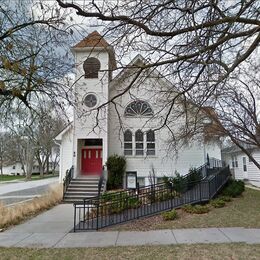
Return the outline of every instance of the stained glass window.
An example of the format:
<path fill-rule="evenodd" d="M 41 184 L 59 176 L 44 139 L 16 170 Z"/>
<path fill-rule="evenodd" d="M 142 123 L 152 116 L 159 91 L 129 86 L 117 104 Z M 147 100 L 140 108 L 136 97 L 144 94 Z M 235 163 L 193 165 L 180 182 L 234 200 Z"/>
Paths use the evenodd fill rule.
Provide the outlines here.
<path fill-rule="evenodd" d="M 149 104 L 145 101 L 137 100 L 132 102 L 126 107 L 124 115 L 128 117 L 143 116 L 153 116 L 153 111 Z"/>
<path fill-rule="evenodd" d="M 135 147 L 136 153 L 134 154 L 139 155 L 143 155 L 144 153 L 144 143 L 143 132 L 141 130 L 137 130 L 135 133 Z"/>
<path fill-rule="evenodd" d="M 133 147 L 131 146 L 133 146 L 132 141 L 132 132 L 130 130 L 126 130 L 124 134 L 124 155 L 132 155 L 132 151 Z"/>

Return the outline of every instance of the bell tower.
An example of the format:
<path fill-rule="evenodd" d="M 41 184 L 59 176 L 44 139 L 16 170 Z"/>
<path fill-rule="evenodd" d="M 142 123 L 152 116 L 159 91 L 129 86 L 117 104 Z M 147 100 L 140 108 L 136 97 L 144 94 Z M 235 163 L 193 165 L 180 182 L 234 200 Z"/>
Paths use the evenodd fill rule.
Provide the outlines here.
<path fill-rule="evenodd" d="M 106 164 L 108 153 L 108 107 L 102 105 L 108 101 L 109 93 L 109 83 L 112 78 L 112 71 L 116 68 L 115 57 L 113 47 L 109 45 L 105 39 L 96 31 L 94 31 L 81 41 L 71 48 L 75 58 L 75 63 L 76 73 L 74 93 L 76 102 L 74 110 L 74 116 L 73 154 L 73 163 L 76 175 L 100 175 L 102 171 L 102 166 Z"/>

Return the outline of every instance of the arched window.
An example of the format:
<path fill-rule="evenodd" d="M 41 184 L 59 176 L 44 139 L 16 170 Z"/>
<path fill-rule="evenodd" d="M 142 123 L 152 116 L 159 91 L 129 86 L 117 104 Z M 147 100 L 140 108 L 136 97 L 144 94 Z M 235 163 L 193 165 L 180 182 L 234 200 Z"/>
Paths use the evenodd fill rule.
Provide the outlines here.
<path fill-rule="evenodd" d="M 139 100 L 131 102 L 129 105 L 128 104 L 125 110 L 124 115 L 128 117 L 143 116 L 153 116 L 153 111 L 148 102 L 140 100 Z"/>
<path fill-rule="evenodd" d="M 85 74 L 85 78 L 98 78 L 98 73 L 100 69 L 101 65 L 100 66 L 100 62 L 97 58 L 91 57 L 89 58 L 87 58 L 84 62 L 83 67 Z"/>
<path fill-rule="evenodd" d="M 144 152 L 144 143 L 143 132 L 141 130 L 137 130 L 135 133 L 135 152 L 136 150 L 135 154 L 138 155 L 142 155 L 144 154 L 143 150 Z"/>
<path fill-rule="evenodd" d="M 124 134 L 124 155 L 132 155 L 133 148 L 132 141 L 132 132 L 130 130 L 126 130 Z"/>
<path fill-rule="evenodd" d="M 147 152 L 147 156 L 151 155 L 155 155 L 155 135 L 154 131 L 150 130 L 146 133 L 146 138 Z"/>

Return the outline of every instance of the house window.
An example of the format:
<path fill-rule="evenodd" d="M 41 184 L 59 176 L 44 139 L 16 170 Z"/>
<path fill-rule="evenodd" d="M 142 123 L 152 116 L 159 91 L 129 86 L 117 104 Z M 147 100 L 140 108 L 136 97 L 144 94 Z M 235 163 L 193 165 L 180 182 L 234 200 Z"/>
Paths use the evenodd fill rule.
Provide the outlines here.
<path fill-rule="evenodd" d="M 154 131 L 150 130 L 146 133 L 146 137 L 147 151 L 147 156 L 151 155 L 155 155 L 155 135 Z"/>
<path fill-rule="evenodd" d="M 157 184 L 162 183 L 164 183 L 164 178 L 162 177 L 157 177 Z"/>
<path fill-rule="evenodd" d="M 243 171 L 246 172 L 247 170 L 246 157 L 243 157 Z"/>
<path fill-rule="evenodd" d="M 237 168 L 238 166 L 237 156 L 232 156 L 232 168 Z"/>
<path fill-rule="evenodd" d="M 143 116 L 148 117 L 153 116 L 153 111 L 148 102 L 140 100 L 139 100 L 131 102 L 129 105 L 128 104 L 125 110 L 124 114 L 126 117 L 130 117 Z"/>
<path fill-rule="evenodd" d="M 133 147 L 132 138 L 132 132 L 130 130 L 126 130 L 124 134 L 124 155 L 132 155 L 133 148 L 132 145 Z"/>
<path fill-rule="evenodd" d="M 135 152 L 136 150 L 135 154 L 138 155 L 143 155 L 144 153 L 144 142 L 143 138 L 144 140 L 143 132 L 141 130 L 137 130 L 135 133 Z"/>
<path fill-rule="evenodd" d="M 84 62 L 83 67 L 85 74 L 85 78 L 98 78 L 98 73 L 100 69 L 101 65 L 99 60 L 97 58 L 91 57 L 89 58 L 87 58 Z"/>
<path fill-rule="evenodd" d="M 144 187 L 145 185 L 145 178 L 143 177 L 137 177 L 137 182 L 139 183 L 139 187 Z"/>

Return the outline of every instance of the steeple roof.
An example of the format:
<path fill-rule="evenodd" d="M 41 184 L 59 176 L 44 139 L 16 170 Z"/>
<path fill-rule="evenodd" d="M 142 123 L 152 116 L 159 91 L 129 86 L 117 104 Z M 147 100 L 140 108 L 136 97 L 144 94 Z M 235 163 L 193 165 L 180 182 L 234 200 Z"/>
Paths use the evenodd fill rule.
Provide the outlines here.
<path fill-rule="evenodd" d="M 93 31 L 93 32 L 89 34 L 89 35 L 74 46 L 73 48 L 77 48 L 92 47 L 101 47 L 105 48 L 110 46 L 107 42 L 97 31 Z"/>

